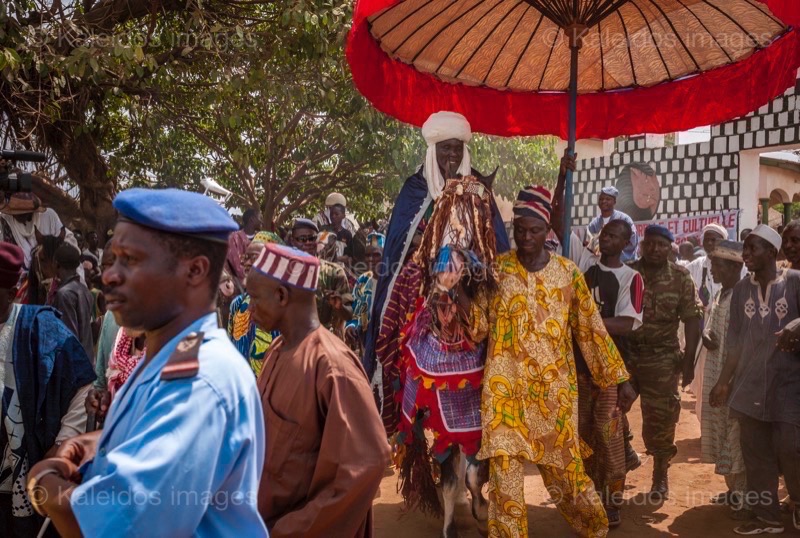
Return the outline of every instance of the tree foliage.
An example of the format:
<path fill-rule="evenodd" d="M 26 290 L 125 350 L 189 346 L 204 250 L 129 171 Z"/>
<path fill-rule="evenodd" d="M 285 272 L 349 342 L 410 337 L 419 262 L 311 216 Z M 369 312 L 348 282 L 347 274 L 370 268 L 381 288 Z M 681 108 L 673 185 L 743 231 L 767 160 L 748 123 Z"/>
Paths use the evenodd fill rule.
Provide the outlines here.
<path fill-rule="evenodd" d="M 333 189 L 346 193 L 355 212 L 363 217 L 383 216 L 405 178 L 422 162 L 425 148 L 418 131 L 374 111 L 353 87 L 342 51 L 353 5 L 345 0 L 278 0 L 270 2 L 231 0 L 86 0 L 63 3 L 59 0 L 13 0 L 0 6 L 0 124 L 23 148 L 45 150 L 51 155 L 50 185 L 77 189 L 77 201 L 65 195 L 63 203 L 82 214 L 89 224 L 104 230 L 114 217 L 110 202 L 117 188 L 135 185 L 174 186 L 199 190 L 201 178 L 210 177 L 234 193 L 230 205 L 260 207 L 266 220 L 279 225 L 296 214 L 312 214 Z M 475 166 L 486 173 L 500 166 L 495 190 L 510 198 L 525 184 L 554 181 L 557 166 L 551 138 L 503 140 L 478 136 L 471 145 Z"/>

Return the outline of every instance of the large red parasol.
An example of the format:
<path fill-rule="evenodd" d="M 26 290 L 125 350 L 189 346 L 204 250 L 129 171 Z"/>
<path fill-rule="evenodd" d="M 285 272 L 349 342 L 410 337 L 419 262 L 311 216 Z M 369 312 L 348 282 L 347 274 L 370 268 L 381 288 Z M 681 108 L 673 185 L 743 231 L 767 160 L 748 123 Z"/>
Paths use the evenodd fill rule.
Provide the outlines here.
<path fill-rule="evenodd" d="M 500 135 L 554 134 L 568 139 L 568 150 L 574 154 L 575 138 L 606 138 L 626 134 L 675 131 L 716 123 L 745 114 L 766 103 L 795 82 L 800 59 L 800 15 L 799 0 L 357 0 L 347 53 L 356 86 L 378 109 L 410 124 L 421 125 L 432 112 L 450 110 L 465 114 L 475 131 Z M 568 171 L 565 184 L 564 253 L 569 253 L 572 195 L 572 173 Z"/>
<path fill-rule="evenodd" d="M 581 5 L 610 5 L 617 10 L 587 31 L 579 62 L 576 136 L 580 138 L 610 138 L 618 135 L 679 131 L 702 125 L 716 124 L 753 111 L 793 85 L 800 67 L 800 29 L 787 27 L 800 26 L 800 0 L 632 0 L 628 1 L 580 0 Z M 572 4 L 574 0 L 357 0 L 346 52 L 355 84 L 376 108 L 407 123 L 420 126 L 433 111 L 452 110 L 465 114 L 476 132 L 505 136 L 547 134 L 567 138 L 568 124 L 570 49 L 563 33 L 558 37 L 559 26 L 534 6 Z M 741 36 L 743 30 L 730 20 L 742 17 L 741 25 L 757 39 L 758 45 Z M 509 64 L 517 68 L 513 78 L 497 66 Z M 636 46 L 630 51 L 618 34 L 626 35 Z M 626 64 L 641 74 L 623 74 Z M 547 54 L 531 54 L 536 45 Z M 616 44 L 613 54 L 602 43 Z M 440 56 L 450 55 L 445 62 L 435 56 L 438 49 Z M 695 63 L 685 52 L 694 49 Z M 521 81 L 526 79 L 535 81 L 526 87 Z M 598 76 L 604 63 L 604 77 Z"/>

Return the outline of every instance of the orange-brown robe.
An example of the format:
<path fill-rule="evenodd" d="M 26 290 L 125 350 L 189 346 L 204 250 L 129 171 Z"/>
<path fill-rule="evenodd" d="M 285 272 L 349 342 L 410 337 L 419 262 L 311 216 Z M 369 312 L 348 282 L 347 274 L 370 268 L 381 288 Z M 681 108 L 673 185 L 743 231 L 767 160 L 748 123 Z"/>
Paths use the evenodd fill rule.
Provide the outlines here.
<path fill-rule="evenodd" d="M 326 329 L 320 328 L 311 333 L 294 349 L 285 349 L 283 338 L 278 338 L 271 347 L 258 380 L 266 424 L 267 450 L 259 492 L 258 507 L 272 538 L 289 537 L 372 537 L 372 503 L 390 458 L 390 450 L 366 375 L 358 359 L 344 343 Z"/>

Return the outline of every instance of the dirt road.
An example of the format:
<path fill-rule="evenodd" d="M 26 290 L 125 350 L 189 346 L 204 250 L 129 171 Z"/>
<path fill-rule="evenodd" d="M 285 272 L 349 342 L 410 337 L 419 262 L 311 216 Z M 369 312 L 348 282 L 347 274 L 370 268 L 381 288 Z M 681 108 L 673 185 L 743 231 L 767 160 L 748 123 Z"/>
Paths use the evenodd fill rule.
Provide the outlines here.
<path fill-rule="evenodd" d="M 643 492 L 649 490 L 652 471 L 652 459 L 643 455 L 643 465 L 628 475 L 621 526 L 610 533 L 611 538 L 643 538 L 673 536 L 711 538 L 736 536 L 731 530 L 740 523 L 728 518 L 728 508 L 709 505 L 709 498 L 725 489 L 724 480 L 713 472 L 713 465 L 699 464 L 700 444 L 700 427 L 694 411 L 694 397 L 684 393 L 680 420 L 677 432 L 678 453 L 670 469 L 670 498 L 661 507 L 645 504 Z M 375 535 L 380 538 L 413 538 L 436 537 L 441 531 L 441 521 L 413 512 L 401 517 L 402 499 L 396 492 L 397 477 L 386 476 L 381 485 L 380 495 L 375 501 Z M 548 496 L 535 467 L 531 465 L 525 480 L 530 536 L 545 537 L 572 536 L 571 531 L 553 505 L 547 504 Z M 480 536 L 466 504 L 457 507 L 457 522 L 461 538 L 476 538 Z M 635 436 L 634 447 L 643 454 L 644 448 L 639 434 L 641 430 L 641 413 L 637 403 L 629 416 Z M 782 536 L 800 538 L 800 532 L 792 527 L 791 520 L 788 515 L 785 520 L 786 530 Z"/>

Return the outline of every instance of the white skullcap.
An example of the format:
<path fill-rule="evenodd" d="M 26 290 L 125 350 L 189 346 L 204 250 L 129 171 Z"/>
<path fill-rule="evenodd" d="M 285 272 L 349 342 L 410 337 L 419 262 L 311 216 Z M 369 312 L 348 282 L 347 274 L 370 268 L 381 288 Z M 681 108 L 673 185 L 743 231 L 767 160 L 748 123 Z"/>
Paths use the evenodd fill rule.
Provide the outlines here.
<path fill-rule="evenodd" d="M 726 228 L 721 225 L 717 223 L 712 223 L 707 225 L 703 228 L 702 233 L 703 237 L 705 237 L 706 233 L 712 232 L 718 235 L 723 239 L 728 239 L 728 232 Z"/>
<path fill-rule="evenodd" d="M 465 145 L 462 161 L 457 172 L 463 176 L 471 175 L 471 162 L 469 152 L 466 145 L 471 139 L 472 135 L 470 124 L 463 115 L 454 112 L 442 111 L 430 115 L 422 127 L 422 135 L 428 145 L 423 172 L 427 182 L 429 192 L 434 200 L 438 199 L 441 195 L 445 181 L 440 171 L 436 158 L 435 145 L 440 142 L 452 139 L 461 140 Z"/>
<path fill-rule="evenodd" d="M 332 192 L 334 193 L 329 194 L 325 202 L 326 208 L 337 204 L 346 207 L 346 198 L 341 194 L 336 192 Z"/>
<path fill-rule="evenodd" d="M 782 245 L 782 239 L 780 235 L 777 231 L 765 224 L 760 224 L 754 228 L 750 234 L 761 238 L 773 245 L 778 250 L 780 250 Z"/>

